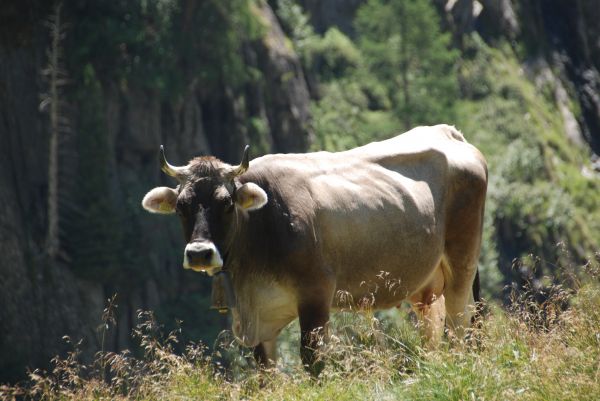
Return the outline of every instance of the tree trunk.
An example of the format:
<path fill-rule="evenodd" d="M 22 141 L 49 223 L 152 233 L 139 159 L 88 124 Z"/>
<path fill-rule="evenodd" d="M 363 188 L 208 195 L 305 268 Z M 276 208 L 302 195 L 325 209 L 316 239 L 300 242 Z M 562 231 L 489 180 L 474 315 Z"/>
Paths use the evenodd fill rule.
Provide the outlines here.
<path fill-rule="evenodd" d="M 48 75 L 50 90 L 47 98 L 42 101 L 41 108 L 45 103 L 49 103 L 50 107 L 49 115 L 50 121 L 50 135 L 48 165 L 48 199 L 47 208 L 48 215 L 47 252 L 50 257 L 54 259 L 58 254 L 60 248 L 59 229 L 59 203 L 58 199 L 59 183 L 59 153 L 60 117 L 60 104 L 59 87 L 62 81 L 60 62 L 61 44 L 61 37 L 62 33 L 60 15 L 62 4 L 57 3 L 53 14 L 49 23 L 51 34 L 52 43 L 48 55 L 50 59 L 48 67 L 46 71 Z"/>

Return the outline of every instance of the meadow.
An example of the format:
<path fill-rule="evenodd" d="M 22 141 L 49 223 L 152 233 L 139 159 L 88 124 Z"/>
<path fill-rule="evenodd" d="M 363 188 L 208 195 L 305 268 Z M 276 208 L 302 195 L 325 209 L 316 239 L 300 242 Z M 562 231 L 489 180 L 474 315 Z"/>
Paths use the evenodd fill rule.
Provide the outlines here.
<path fill-rule="evenodd" d="M 327 364 L 318 380 L 305 373 L 297 355 L 298 329 L 295 322 L 282 334 L 279 346 L 280 359 L 277 368 L 259 370 L 251 358 L 251 352 L 236 345 L 230 332 L 221 332 L 213 352 L 204 344 L 187 344 L 183 353 L 174 353 L 180 333 L 176 330 L 165 334 L 151 312 L 138 312 L 139 324 L 132 334 L 140 344 L 141 354 L 136 356 L 129 352 L 98 352 L 92 363 L 81 362 L 77 342 L 67 357 L 54 359 L 52 371 L 30 371 L 28 381 L 17 386 L 3 386 L 0 390 L 1 399 L 82 400 L 412 400 L 596 400 L 600 391 L 600 276 L 597 264 L 582 265 L 583 277 L 571 278 L 570 287 L 555 285 L 535 294 L 531 292 L 514 293 L 509 307 L 487 302 L 482 317 L 465 340 L 447 340 L 437 349 L 429 351 L 423 347 L 418 332 L 404 308 L 382 313 L 343 311 L 334 316 L 329 337 L 325 342 L 320 356 Z M 103 317 L 104 324 L 111 325 L 111 310 L 107 309 Z"/>

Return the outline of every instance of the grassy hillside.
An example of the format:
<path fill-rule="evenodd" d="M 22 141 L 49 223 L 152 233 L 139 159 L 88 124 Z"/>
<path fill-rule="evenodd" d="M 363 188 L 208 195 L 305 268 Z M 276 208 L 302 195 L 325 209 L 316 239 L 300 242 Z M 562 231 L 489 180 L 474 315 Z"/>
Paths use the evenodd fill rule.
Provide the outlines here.
<path fill-rule="evenodd" d="M 474 56 L 462 58 L 459 74 L 465 96 L 458 102 L 456 123 L 471 143 L 475 144 L 487 157 L 490 172 L 483 251 L 480 264 L 485 276 L 483 282 L 489 296 L 499 296 L 498 288 L 514 281 L 520 284 L 527 279 L 540 280 L 545 274 L 559 280 L 561 273 L 556 266 L 571 266 L 574 271 L 576 265 L 593 256 L 600 243 L 600 198 L 589 195 L 600 190 L 600 181 L 597 175 L 584 173 L 590 171 L 589 150 L 574 143 L 567 137 L 555 94 L 560 81 L 547 66 L 541 66 L 529 61 L 520 61 L 515 51 L 506 45 L 495 48 L 486 45 L 476 34 L 468 42 L 468 51 Z M 577 114 L 576 106 L 572 102 L 569 106 Z"/>
<path fill-rule="evenodd" d="M 81 364 L 76 350 L 65 359 L 55 359 L 53 372 L 32 372 L 30 387 L 2 387 L 0 394 L 4 400 L 22 396 L 40 399 L 81 400 L 117 399 L 212 400 L 395 400 L 400 399 L 423 400 L 552 400 L 594 400 L 600 392 L 600 286 L 597 281 L 599 272 L 588 265 L 586 271 L 593 284 L 586 284 L 571 292 L 555 285 L 547 301 L 541 306 L 526 296 L 517 297 L 508 312 L 494 306 L 467 342 L 444 343 L 439 350 L 428 352 L 422 349 L 416 330 L 406 319 L 394 319 L 389 316 L 375 317 L 368 313 L 340 312 L 334 321 L 331 338 L 322 354 L 327 366 L 318 380 L 311 379 L 300 365 L 296 354 L 297 334 L 292 327 L 285 335 L 287 341 L 279 348 L 283 356 L 276 371 L 258 372 L 250 361 L 250 356 L 242 357 L 234 347 L 221 349 L 218 355 L 206 356 L 203 345 L 190 345 L 183 355 L 173 353 L 172 347 L 177 341 L 177 333 L 163 335 L 150 314 L 141 314 L 142 322 L 134 334 L 139 339 L 144 355 L 136 358 L 129 353 L 99 353 L 92 365 Z M 230 358 L 227 373 L 214 364 L 215 360 L 222 360 L 227 352 L 238 357 Z"/>

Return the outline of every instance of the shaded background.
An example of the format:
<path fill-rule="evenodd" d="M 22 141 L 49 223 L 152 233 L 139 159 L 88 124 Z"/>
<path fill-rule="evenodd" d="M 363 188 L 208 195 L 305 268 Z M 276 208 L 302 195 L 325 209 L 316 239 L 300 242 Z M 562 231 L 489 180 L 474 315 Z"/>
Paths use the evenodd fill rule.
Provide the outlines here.
<path fill-rule="evenodd" d="M 83 340 L 84 359 L 102 347 L 116 350 L 133 346 L 130 335 L 138 309 L 153 310 L 168 328 L 182 320 L 183 339 L 211 342 L 227 321 L 209 309 L 210 279 L 181 268 L 182 236 L 176 219 L 148 215 L 139 207 L 143 195 L 154 186 L 174 184 L 158 170 L 157 147 L 164 143 L 170 162 L 180 164 L 199 154 L 210 154 L 236 164 L 246 143 L 251 144 L 251 157 L 272 152 L 302 152 L 321 149 L 340 150 L 392 136 L 418 124 L 455 124 L 489 158 L 490 182 L 481 266 L 485 296 L 505 300 L 509 289 L 527 285 L 542 290 L 547 284 L 564 279 L 556 271 L 575 271 L 596 253 L 600 239 L 600 163 L 594 153 L 600 153 L 600 2 L 596 0 L 454 0 L 355 0 L 101 1 L 65 0 L 59 9 L 53 1 L 6 0 L 0 6 L 0 292 L 0 382 L 23 378 L 26 367 L 46 367 L 51 357 L 66 350 L 62 335 Z M 117 293 L 117 325 L 109 329 L 102 345 L 101 315 L 108 298 Z"/>

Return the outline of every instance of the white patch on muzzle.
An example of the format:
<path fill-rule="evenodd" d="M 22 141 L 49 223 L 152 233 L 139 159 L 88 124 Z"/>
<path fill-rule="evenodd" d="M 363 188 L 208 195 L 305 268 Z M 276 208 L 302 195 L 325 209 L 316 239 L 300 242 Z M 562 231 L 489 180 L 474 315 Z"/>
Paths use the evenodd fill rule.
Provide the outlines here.
<path fill-rule="evenodd" d="M 184 251 L 184 256 L 183 267 L 186 269 L 190 269 L 199 272 L 205 272 L 211 276 L 220 271 L 223 265 L 223 260 L 216 246 L 211 242 L 206 241 L 202 242 L 192 242 L 187 244 Z M 188 256 L 188 252 L 203 252 L 205 251 L 212 251 L 211 259 L 204 263 L 190 263 Z"/>

